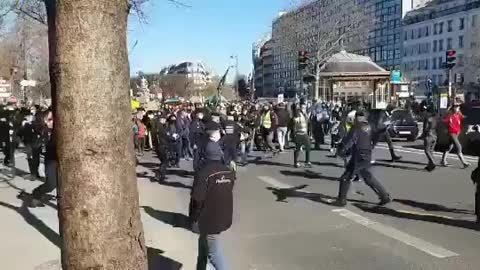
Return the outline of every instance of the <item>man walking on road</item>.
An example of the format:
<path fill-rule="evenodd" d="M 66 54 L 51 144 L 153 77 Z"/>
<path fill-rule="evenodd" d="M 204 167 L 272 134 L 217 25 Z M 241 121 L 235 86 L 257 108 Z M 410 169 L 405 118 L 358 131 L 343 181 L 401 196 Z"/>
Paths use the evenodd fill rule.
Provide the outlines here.
<path fill-rule="evenodd" d="M 209 261 L 216 270 L 226 270 L 230 269 L 224 256 L 221 238 L 221 234 L 232 226 L 233 206 L 233 188 L 236 175 L 223 162 L 223 153 L 219 147 L 212 147 L 217 143 L 213 139 L 205 149 L 205 162 L 195 175 L 191 194 L 190 211 L 189 216 L 193 226 L 193 230 L 199 232 L 197 266 L 196 270 L 205 270 Z M 219 130 L 214 131 L 210 129 L 209 134 L 211 138 L 218 138 L 220 134 Z"/>
<path fill-rule="evenodd" d="M 284 103 L 280 103 L 275 113 L 276 113 L 277 117 L 277 138 L 279 145 L 280 152 L 282 152 L 285 150 L 285 146 L 288 142 L 288 125 L 290 121 L 290 115 L 288 111 L 286 110 L 285 105 Z"/>
<path fill-rule="evenodd" d="M 371 168 L 372 147 L 371 146 L 371 135 L 372 131 L 367 119 L 363 112 L 357 112 L 354 126 L 352 132 L 350 132 L 340 152 L 344 156 L 346 152 L 351 152 L 351 158 L 347 165 L 346 170 L 340 178 L 340 185 L 338 198 L 336 204 L 337 205 L 342 207 L 346 205 L 348 192 L 351 184 L 351 179 L 358 174 L 363 178 L 365 182 L 380 198 L 380 202 L 379 204 L 383 206 L 391 201 L 389 194 L 376 178 L 372 175 Z"/>
<path fill-rule="evenodd" d="M 305 150 L 305 167 L 311 167 L 310 158 L 311 144 L 310 139 L 308 133 L 308 119 L 304 112 L 299 108 L 297 108 L 294 117 L 293 121 L 294 123 L 294 127 L 293 131 L 295 135 L 294 166 L 298 168 L 300 164 L 298 160 L 300 152 L 301 152 L 302 148 Z"/>
<path fill-rule="evenodd" d="M 436 167 L 433 154 L 437 140 L 437 135 L 436 131 L 437 125 L 436 115 L 433 106 L 429 106 L 427 109 L 427 114 L 424 121 L 422 137 L 424 141 L 424 149 L 428 160 L 428 164 L 425 169 L 430 172 L 434 170 Z"/>
<path fill-rule="evenodd" d="M 446 123 L 448 127 L 450 137 L 452 142 L 447 150 L 443 154 L 441 165 L 447 168 L 448 164 L 447 159 L 449 153 L 453 150 L 454 146 L 456 147 L 458 156 L 463 165 L 463 168 L 468 168 L 470 164 L 465 161 L 462 150 L 462 146 L 459 140 L 459 135 L 461 131 L 463 124 L 463 115 L 460 111 L 459 105 L 454 105 L 452 109 L 451 108 L 451 113 L 447 116 Z"/>

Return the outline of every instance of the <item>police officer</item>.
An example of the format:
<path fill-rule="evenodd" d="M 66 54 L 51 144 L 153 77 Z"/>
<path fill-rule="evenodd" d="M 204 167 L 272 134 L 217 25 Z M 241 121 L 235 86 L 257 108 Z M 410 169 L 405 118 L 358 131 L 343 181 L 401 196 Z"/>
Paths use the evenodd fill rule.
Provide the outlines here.
<path fill-rule="evenodd" d="M 231 168 L 235 168 L 237 159 L 237 148 L 239 143 L 240 137 L 240 128 L 234 120 L 234 115 L 230 112 L 226 120 L 223 124 L 224 135 L 221 140 L 221 144 L 224 154 L 224 158 L 225 164 L 231 167 Z"/>
<path fill-rule="evenodd" d="M 25 148 L 30 174 L 32 178 L 31 180 L 39 179 L 40 177 L 38 170 L 40 163 L 40 156 L 42 149 L 43 144 L 42 129 L 42 125 L 43 127 L 41 116 L 35 117 L 36 111 L 29 114 L 31 115 L 26 116 L 18 135 L 22 138 Z"/>
<path fill-rule="evenodd" d="M 351 183 L 351 179 L 357 174 L 363 178 L 365 182 L 380 198 L 380 205 L 384 205 L 390 202 L 391 200 L 389 195 L 381 184 L 371 173 L 371 159 L 372 155 L 371 136 L 372 131 L 367 119 L 363 112 L 357 112 L 355 121 L 355 125 L 349 135 L 341 149 L 339 149 L 340 155 L 345 155 L 349 150 L 351 153 L 351 157 L 346 167 L 346 170 L 339 180 L 340 181 L 340 185 L 338 197 L 336 205 L 344 207 L 347 201 L 347 196 Z"/>
<path fill-rule="evenodd" d="M 165 180 L 167 171 L 168 163 L 168 148 L 169 140 L 167 122 L 166 117 L 160 114 L 159 120 L 156 126 L 156 144 L 155 142 L 156 148 L 156 152 L 160 162 L 159 173 L 159 180 L 161 181 Z"/>
<path fill-rule="evenodd" d="M 204 139 L 205 133 L 205 126 L 203 121 L 204 117 L 204 115 L 202 111 L 198 111 L 194 116 L 194 118 L 190 125 L 190 139 L 191 147 L 193 150 L 193 167 L 195 171 L 198 166 L 198 163 L 200 158 L 199 155 L 199 150 L 202 146 L 201 144 Z"/>
<path fill-rule="evenodd" d="M 212 125 L 208 127 L 209 140 L 206 145 L 204 155 L 205 159 L 201 168 L 196 172 L 192 188 L 189 212 L 189 216 L 193 231 L 199 232 L 197 265 L 196 270 L 206 270 L 208 262 L 213 265 L 215 269 L 220 270 L 230 269 L 224 255 L 224 252 L 221 245 L 222 241 L 222 233 L 229 229 L 232 224 L 233 208 L 233 188 L 236 177 L 234 173 L 222 162 L 223 154 L 218 144 L 221 134 L 218 126 Z"/>

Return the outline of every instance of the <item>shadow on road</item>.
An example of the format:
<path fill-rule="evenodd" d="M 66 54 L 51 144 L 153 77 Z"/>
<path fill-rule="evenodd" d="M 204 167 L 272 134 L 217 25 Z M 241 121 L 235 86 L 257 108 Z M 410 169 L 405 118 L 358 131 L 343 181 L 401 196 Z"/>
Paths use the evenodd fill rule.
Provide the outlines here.
<path fill-rule="evenodd" d="M 394 162 L 397 164 L 408 164 L 415 165 L 426 166 L 427 164 L 428 163 L 414 161 L 406 160 L 402 160 L 404 159 L 396 161 Z M 394 164 L 391 161 L 391 160 L 382 159 L 378 159 L 377 162 L 387 163 Z"/>
<path fill-rule="evenodd" d="M 140 162 L 139 161 L 138 166 L 140 166 L 151 169 L 153 168 L 157 168 L 159 167 L 159 163 L 149 162 Z"/>
<path fill-rule="evenodd" d="M 148 173 L 137 173 L 137 178 L 149 179 L 151 183 L 157 183 L 161 185 L 171 187 L 178 188 L 191 189 L 192 187 L 183 183 L 179 182 L 167 181 L 166 180 L 162 181 L 158 180 L 156 176 L 148 176 Z M 168 180 L 168 176 L 167 174 L 167 178 Z"/>
<path fill-rule="evenodd" d="M 58 233 L 53 230 L 49 227 L 41 220 L 30 212 L 24 201 L 20 207 L 19 207 L 0 201 L 0 206 L 7 208 L 16 212 L 22 216 L 26 223 L 30 225 L 34 228 L 48 240 L 60 249 L 61 247 L 61 239 Z M 176 261 L 162 255 L 164 252 L 155 248 L 147 247 L 148 261 L 149 270 L 156 270 L 160 269 L 171 270 L 179 270 L 182 268 L 182 264 Z"/>
<path fill-rule="evenodd" d="M 319 193 L 304 192 L 299 190 L 305 189 L 309 185 L 301 185 L 296 187 L 288 188 L 282 188 L 284 189 L 269 187 L 265 188 L 273 192 L 271 193 L 277 197 L 277 202 L 281 202 L 288 203 L 287 198 L 302 198 L 321 203 L 331 206 L 335 206 L 335 203 L 337 198 L 332 196 L 326 195 Z M 370 204 L 372 203 L 364 201 L 358 200 L 347 200 L 350 202 L 355 202 L 365 204 Z"/>
<path fill-rule="evenodd" d="M 173 227 L 182 228 L 190 231 L 191 229 L 189 219 L 189 217 L 183 214 L 179 213 L 170 212 L 153 209 L 152 207 L 148 206 L 143 206 L 140 208 L 143 208 L 147 214 L 156 219 L 172 226 Z"/>
<path fill-rule="evenodd" d="M 170 170 L 171 169 L 167 170 L 167 176 L 170 175 L 174 175 L 183 178 L 192 178 L 194 176 L 194 172 L 190 171 L 177 169 L 173 170 L 174 169 Z"/>
<path fill-rule="evenodd" d="M 0 206 L 7 208 L 16 212 L 21 215 L 25 222 L 33 227 L 53 244 L 60 248 L 60 238 L 58 234 L 44 223 L 44 222 L 31 213 L 25 202 L 19 207 L 0 201 Z"/>
<path fill-rule="evenodd" d="M 425 169 L 421 168 L 416 168 L 405 166 L 393 164 L 381 163 L 377 162 L 372 165 L 376 167 L 381 167 L 392 168 L 405 170 L 421 172 L 425 172 Z"/>
<path fill-rule="evenodd" d="M 164 251 L 150 247 L 147 247 L 148 265 L 148 269 L 151 270 L 179 270 L 182 268 L 182 264 L 176 261 L 162 255 Z"/>
<path fill-rule="evenodd" d="M 342 164 L 335 163 L 331 162 L 312 162 L 312 164 L 319 166 L 332 167 L 343 168 L 346 167 Z"/>
<path fill-rule="evenodd" d="M 261 157 L 256 157 L 256 158 L 248 163 L 253 164 L 254 164 L 258 166 L 276 166 L 285 168 L 288 167 L 294 167 L 290 164 L 287 164 L 273 161 L 269 160 L 262 159 Z"/>
<path fill-rule="evenodd" d="M 286 176 L 293 177 L 299 177 L 309 179 L 319 179 L 331 181 L 338 181 L 338 177 L 325 176 L 321 174 L 311 170 L 297 171 L 293 171 L 281 170 L 280 173 Z"/>
<path fill-rule="evenodd" d="M 385 215 L 400 218 L 421 221 L 430 222 L 450 226 L 480 231 L 480 226 L 473 221 L 457 219 L 444 217 L 440 216 L 426 215 L 412 213 L 402 212 L 390 208 L 382 207 L 373 207 L 365 205 L 361 203 L 355 203 L 354 206 L 365 212 L 370 213 Z"/>
<path fill-rule="evenodd" d="M 442 212 L 446 212 L 464 214 L 469 214 L 474 215 L 474 211 L 473 211 L 462 209 L 449 208 L 441 205 L 422 202 L 419 202 L 411 200 L 398 199 L 394 199 L 394 201 L 404 205 L 422 209 L 426 211 Z"/>

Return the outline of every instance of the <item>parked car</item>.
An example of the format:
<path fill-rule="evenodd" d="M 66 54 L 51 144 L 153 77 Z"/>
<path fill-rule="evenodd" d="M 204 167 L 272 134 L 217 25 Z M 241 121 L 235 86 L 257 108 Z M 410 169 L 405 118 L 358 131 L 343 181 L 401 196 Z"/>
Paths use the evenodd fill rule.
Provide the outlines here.
<path fill-rule="evenodd" d="M 413 115 L 410 111 L 402 109 L 397 109 L 392 111 L 391 122 L 391 126 L 389 130 L 390 136 L 394 138 L 405 138 L 409 141 L 415 141 L 418 136 L 419 132 L 418 124 Z"/>
<path fill-rule="evenodd" d="M 480 105 L 476 106 L 475 105 L 463 108 L 464 117 L 464 124 L 461 132 L 459 138 L 461 144 L 463 149 L 464 154 L 476 156 L 480 156 Z M 445 120 L 447 116 L 442 116 L 444 117 L 439 118 L 437 129 L 437 133 L 438 139 L 437 143 L 436 150 L 442 152 L 446 150 L 450 144 L 451 140 L 448 132 L 448 128 Z"/>
<path fill-rule="evenodd" d="M 391 122 L 388 131 L 392 138 L 404 138 L 410 141 L 415 141 L 418 136 L 419 132 L 418 124 L 413 115 L 410 111 L 403 109 L 396 109 L 392 111 Z M 376 129 L 381 129 L 381 123 L 386 122 L 388 118 L 385 110 L 378 109 L 374 109 L 369 111 L 369 123 Z"/>

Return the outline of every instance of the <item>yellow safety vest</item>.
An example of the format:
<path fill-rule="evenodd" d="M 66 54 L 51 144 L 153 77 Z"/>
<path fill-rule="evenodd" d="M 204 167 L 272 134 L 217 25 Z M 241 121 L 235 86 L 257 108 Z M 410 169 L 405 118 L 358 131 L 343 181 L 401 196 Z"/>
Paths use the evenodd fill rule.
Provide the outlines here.
<path fill-rule="evenodd" d="M 265 113 L 262 117 L 262 126 L 265 128 L 270 129 L 272 125 L 271 114 L 272 113 L 269 112 Z"/>

